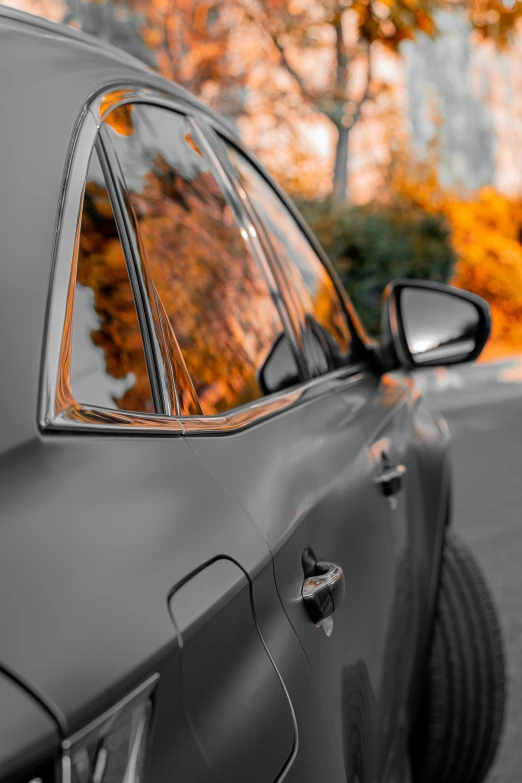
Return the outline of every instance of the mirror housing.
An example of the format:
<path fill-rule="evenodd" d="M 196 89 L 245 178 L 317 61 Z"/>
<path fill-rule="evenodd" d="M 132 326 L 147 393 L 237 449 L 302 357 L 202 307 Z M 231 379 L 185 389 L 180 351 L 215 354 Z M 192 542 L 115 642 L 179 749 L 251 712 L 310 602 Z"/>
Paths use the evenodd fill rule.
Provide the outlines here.
<path fill-rule="evenodd" d="M 478 357 L 489 337 L 491 329 L 491 315 L 488 303 L 479 296 L 451 286 L 430 281 L 399 279 L 390 283 L 384 291 L 381 321 L 382 342 L 378 349 L 378 357 L 384 372 L 399 368 L 410 370 L 417 367 L 441 366 L 472 361 Z"/>

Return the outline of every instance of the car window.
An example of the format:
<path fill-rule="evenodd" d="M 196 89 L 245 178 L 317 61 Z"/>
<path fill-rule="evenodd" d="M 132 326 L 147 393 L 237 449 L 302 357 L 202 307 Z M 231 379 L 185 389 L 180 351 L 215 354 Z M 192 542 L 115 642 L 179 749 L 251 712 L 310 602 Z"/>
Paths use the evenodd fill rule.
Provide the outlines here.
<path fill-rule="evenodd" d="M 219 414 L 294 384 L 299 380 L 296 362 L 284 335 L 282 322 L 268 286 L 205 159 L 191 135 L 191 127 L 184 116 L 173 111 L 145 104 L 126 105 L 127 117 L 107 126 L 121 168 L 138 226 L 145 264 L 183 356 L 204 415 Z"/>
<path fill-rule="evenodd" d="M 308 360 L 318 373 L 331 368 L 331 362 L 321 363 L 320 356 L 330 356 L 335 362 L 349 355 L 351 347 L 351 333 L 345 309 L 330 275 L 297 222 L 278 194 L 248 159 L 232 145 L 225 143 L 228 154 L 238 173 L 241 183 L 266 230 L 286 277 L 301 303 L 305 313 L 303 333 L 303 341 Z"/>
<path fill-rule="evenodd" d="M 143 413 L 153 412 L 154 408 L 139 323 L 122 246 L 98 155 L 94 149 L 89 163 L 80 225 L 73 313 L 70 365 L 70 388 L 76 401 L 85 406 L 100 406 L 105 408 Z"/>

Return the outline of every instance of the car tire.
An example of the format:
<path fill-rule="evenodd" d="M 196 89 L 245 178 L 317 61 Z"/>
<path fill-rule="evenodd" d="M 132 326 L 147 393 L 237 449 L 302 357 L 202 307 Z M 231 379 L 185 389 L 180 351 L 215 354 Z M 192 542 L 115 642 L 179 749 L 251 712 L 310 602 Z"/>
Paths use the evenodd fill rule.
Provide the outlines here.
<path fill-rule="evenodd" d="M 443 556 L 438 601 L 427 668 L 427 673 L 421 707 L 411 736 L 410 749 L 413 783 L 481 783 L 489 770 L 499 745 L 505 710 L 505 674 L 503 644 L 497 613 L 487 584 L 479 566 L 467 547 L 453 534 L 447 533 Z"/>

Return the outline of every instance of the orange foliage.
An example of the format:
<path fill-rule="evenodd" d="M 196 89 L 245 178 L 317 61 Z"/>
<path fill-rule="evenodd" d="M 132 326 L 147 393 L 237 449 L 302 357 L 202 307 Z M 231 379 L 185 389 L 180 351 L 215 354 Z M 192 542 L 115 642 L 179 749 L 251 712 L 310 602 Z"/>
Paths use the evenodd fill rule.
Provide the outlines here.
<path fill-rule="evenodd" d="M 236 15 L 234 4 L 228 0 L 200 0 L 196 3 L 191 0 L 129 0 L 120 4 L 126 5 L 143 19 L 141 31 L 144 43 L 154 53 L 159 72 L 180 84 L 209 103 L 215 106 L 215 98 L 220 94 L 224 97 L 237 82 L 237 74 L 232 73 L 229 60 L 229 42 Z"/>
<path fill-rule="evenodd" d="M 448 202 L 447 209 L 452 227 L 453 244 L 459 256 L 452 282 L 459 287 L 467 289 L 484 297 L 490 304 L 492 311 L 493 327 L 488 356 L 522 349 L 522 204 L 500 194 L 492 188 L 485 188 L 472 200 L 461 201 L 453 200 Z"/>
<path fill-rule="evenodd" d="M 419 206 L 429 213 L 445 216 L 451 229 L 451 239 L 458 259 L 450 283 L 484 297 L 491 306 L 493 323 L 492 334 L 483 358 L 492 358 L 522 350 L 522 202 L 503 195 L 492 187 L 485 187 L 473 195 L 444 190 L 438 179 L 436 150 L 432 150 L 432 158 L 423 163 L 416 163 L 401 152 L 394 163 L 390 177 L 389 197 L 397 199 L 407 208 L 411 205 Z"/>

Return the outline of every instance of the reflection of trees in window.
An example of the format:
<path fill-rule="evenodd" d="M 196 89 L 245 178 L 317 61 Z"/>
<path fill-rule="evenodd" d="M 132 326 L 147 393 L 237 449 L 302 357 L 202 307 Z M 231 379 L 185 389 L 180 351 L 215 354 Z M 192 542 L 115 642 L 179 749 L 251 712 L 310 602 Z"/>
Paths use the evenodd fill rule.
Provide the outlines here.
<path fill-rule="evenodd" d="M 104 385 L 107 399 L 113 401 L 114 406 L 122 410 L 142 412 L 153 412 L 153 406 L 140 330 L 124 256 L 111 206 L 106 188 L 91 180 L 86 186 L 78 253 L 77 283 L 92 290 L 94 297 L 94 309 L 99 321 L 99 327 L 90 332 L 91 347 L 75 339 L 73 345 L 71 376 L 73 391 L 79 402 L 93 405 L 93 399 L 82 399 L 83 386 L 90 370 L 97 384 Z M 86 368 L 75 376 L 74 369 L 81 366 L 83 354 L 89 354 L 92 344 L 103 351 L 106 377 L 99 369 L 99 362 L 87 362 Z M 111 382 L 110 378 L 123 381 L 121 385 L 124 390 L 120 396 L 113 394 L 118 385 Z M 75 329 L 78 322 L 75 315 Z"/>
<path fill-rule="evenodd" d="M 148 171 L 142 176 L 139 189 L 131 170 L 127 179 L 132 181 L 131 199 L 139 225 L 148 268 L 163 306 L 175 333 L 205 414 L 222 412 L 262 396 L 257 380 L 257 373 L 282 330 L 282 325 L 266 283 L 254 260 L 250 255 L 232 213 L 199 153 L 181 136 L 185 161 L 184 176 L 167 162 L 167 154 L 148 145 L 140 150 L 140 163 L 149 155 Z M 126 163 L 131 166 L 132 156 L 123 148 L 128 140 L 119 136 L 115 143 L 125 175 Z M 179 125 L 185 121 L 172 114 L 173 132 L 171 139 L 180 138 Z"/>
<path fill-rule="evenodd" d="M 345 355 L 349 353 L 351 338 L 345 312 L 330 276 L 297 223 L 277 194 L 241 153 L 227 144 L 227 151 L 236 168 L 243 187 L 251 199 L 256 211 L 270 231 L 270 239 L 290 281 L 307 314 L 311 315 L 319 325 L 335 339 L 341 354 Z"/>

